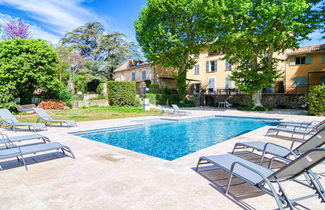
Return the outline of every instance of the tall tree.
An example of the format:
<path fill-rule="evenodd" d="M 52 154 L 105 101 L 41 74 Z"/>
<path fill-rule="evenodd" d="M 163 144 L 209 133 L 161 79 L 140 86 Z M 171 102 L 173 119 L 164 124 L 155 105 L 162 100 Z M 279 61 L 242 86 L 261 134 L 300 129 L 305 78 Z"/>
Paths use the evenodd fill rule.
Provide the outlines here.
<path fill-rule="evenodd" d="M 113 70 L 117 68 L 120 64 L 130 56 L 130 49 L 131 43 L 127 42 L 124 37 L 124 34 L 115 32 L 113 33 L 106 33 L 103 25 L 97 22 L 89 22 L 82 26 L 81 26 L 66 34 L 64 38 L 61 39 L 61 44 L 70 48 L 74 50 L 84 58 L 88 59 L 88 67 L 90 71 L 93 75 L 102 76 L 109 80 L 113 78 Z"/>
<path fill-rule="evenodd" d="M 143 8 L 139 16 L 138 20 L 135 21 L 136 37 L 144 52 L 145 57 L 153 64 L 160 64 L 166 67 L 171 67 L 177 70 L 176 81 L 180 101 L 185 98 L 187 84 L 186 83 L 186 76 L 188 69 L 193 68 L 195 61 L 192 55 L 199 53 L 201 48 L 206 46 L 211 41 L 211 37 L 207 37 L 202 27 L 205 23 L 199 7 L 199 0 L 148 0 L 145 8 Z"/>
<path fill-rule="evenodd" d="M 205 21 L 206 19 L 205 31 L 218 40 L 210 48 L 226 54 L 225 58 L 237 66 L 232 73 L 232 78 L 240 90 L 251 95 L 255 106 L 262 106 L 261 101 L 261 94 L 262 88 L 273 84 L 275 79 L 279 77 L 276 65 L 279 60 L 274 57 L 274 53 L 283 53 L 287 49 L 297 48 L 300 40 L 308 39 L 308 35 L 317 28 L 319 21 L 319 13 L 312 7 L 315 1 L 297 0 L 280 0 L 276 1 L 258 0 L 205 0 L 201 6 L 205 8 Z"/>
<path fill-rule="evenodd" d="M 11 20 L 4 26 L 4 30 L 6 39 L 14 39 L 18 37 L 19 37 L 22 39 L 26 39 L 31 38 L 30 34 L 29 25 L 22 20 L 23 19 L 19 19 L 17 20 Z"/>

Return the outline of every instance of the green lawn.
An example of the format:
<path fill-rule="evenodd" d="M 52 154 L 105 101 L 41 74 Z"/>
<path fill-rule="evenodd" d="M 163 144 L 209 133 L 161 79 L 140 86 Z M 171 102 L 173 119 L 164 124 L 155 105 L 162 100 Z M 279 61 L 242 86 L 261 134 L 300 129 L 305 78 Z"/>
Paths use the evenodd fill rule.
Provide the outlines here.
<path fill-rule="evenodd" d="M 109 119 L 125 118 L 132 117 L 151 116 L 160 115 L 160 111 L 158 110 L 144 111 L 142 107 L 126 107 L 109 106 L 105 107 L 86 107 L 75 109 L 55 111 L 46 111 L 53 119 L 62 119 L 80 121 L 106 120 Z M 16 115 L 17 119 L 21 122 L 36 122 L 37 118 L 38 118 L 36 114 L 19 114 L 21 115 Z"/>

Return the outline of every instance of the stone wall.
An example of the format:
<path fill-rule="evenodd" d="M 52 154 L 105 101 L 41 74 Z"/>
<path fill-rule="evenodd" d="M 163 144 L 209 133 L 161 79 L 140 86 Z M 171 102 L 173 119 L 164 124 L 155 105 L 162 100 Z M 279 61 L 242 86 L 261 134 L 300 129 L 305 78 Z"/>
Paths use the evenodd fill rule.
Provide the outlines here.
<path fill-rule="evenodd" d="M 79 100 L 73 101 L 73 107 L 79 107 L 96 106 L 107 106 L 109 105 L 108 100 L 102 99 L 104 100 Z"/>
<path fill-rule="evenodd" d="M 306 93 L 264 93 L 262 97 L 262 105 L 273 108 L 281 108 L 302 109 L 306 109 L 308 100 Z M 248 105 L 248 96 L 243 94 L 237 95 L 212 95 L 204 95 L 198 96 L 200 95 L 191 96 L 192 99 L 197 106 L 216 106 L 218 102 L 221 102 L 226 100 L 230 103 L 234 105 Z"/>

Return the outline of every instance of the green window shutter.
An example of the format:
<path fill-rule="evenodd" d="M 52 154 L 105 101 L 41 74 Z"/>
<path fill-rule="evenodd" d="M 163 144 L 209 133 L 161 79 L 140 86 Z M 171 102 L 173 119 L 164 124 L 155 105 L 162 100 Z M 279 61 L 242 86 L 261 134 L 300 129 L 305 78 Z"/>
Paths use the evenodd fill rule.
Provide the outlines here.
<path fill-rule="evenodd" d="M 206 61 L 206 72 L 209 72 L 209 61 Z"/>
<path fill-rule="evenodd" d="M 295 56 L 291 56 L 290 59 L 290 65 L 295 65 Z"/>
<path fill-rule="evenodd" d="M 303 87 L 308 86 L 308 77 L 297 77 L 293 78 L 294 80 L 293 86 L 296 87 Z"/>
<path fill-rule="evenodd" d="M 218 67 L 217 69 L 218 60 L 214 60 L 215 71 L 217 71 Z"/>
<path fill-rule="evenodd" d="M 325 53 L 323 53 L 323 57 L 322 62 L 325 63 Z"/>
<path fill-rule="evenodd" d="M 312 54 L 308 54 L 306 57 L 306 64 L 312 64 Z"/>

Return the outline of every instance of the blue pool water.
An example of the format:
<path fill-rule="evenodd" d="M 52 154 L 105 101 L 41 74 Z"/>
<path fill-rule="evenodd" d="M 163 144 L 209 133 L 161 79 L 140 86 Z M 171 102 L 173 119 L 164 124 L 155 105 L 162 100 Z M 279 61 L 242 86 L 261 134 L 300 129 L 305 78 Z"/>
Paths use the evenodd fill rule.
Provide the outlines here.
<path fill-rule="evenodd" d="M 278 119 L 250 118 L 237 117 L 215 116 L 217 117 L 204 118 L 181 121 L 158 120 L 152 121 L 146 125 L 141 125 L 130 127 L 123 127 L 115 129 L 104 129 L 71 133 L 91 140 L 92 140 L 134 151 L 167 160 L 173 160 L 231 138 L 253 130 L 268 125 L 276 125 Z"/>

